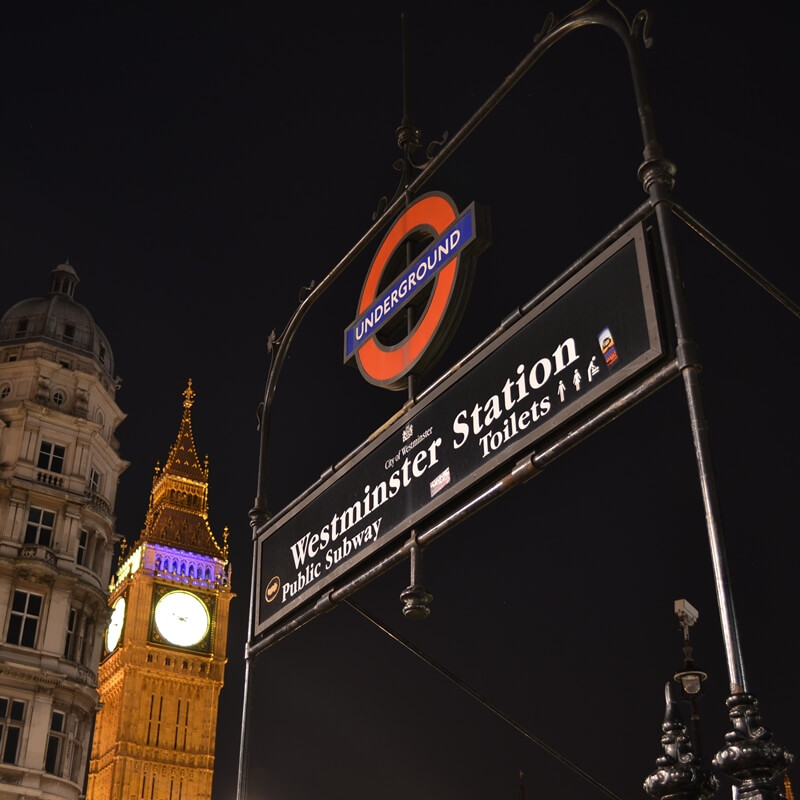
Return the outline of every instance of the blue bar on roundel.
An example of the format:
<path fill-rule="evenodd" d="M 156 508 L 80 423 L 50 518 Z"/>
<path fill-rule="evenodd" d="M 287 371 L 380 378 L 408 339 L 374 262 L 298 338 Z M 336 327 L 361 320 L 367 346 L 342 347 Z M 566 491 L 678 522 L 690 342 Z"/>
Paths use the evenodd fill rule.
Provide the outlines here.
<path fill-rule="evenodd" d="M 345 359 L 349 358 L 370 338 L 436 276 L 438 272 L 465 248 L 475 238 L 475 232 L 473 208 L 469 207 L 435 242 L 416 258 L 345 331 Z"/>

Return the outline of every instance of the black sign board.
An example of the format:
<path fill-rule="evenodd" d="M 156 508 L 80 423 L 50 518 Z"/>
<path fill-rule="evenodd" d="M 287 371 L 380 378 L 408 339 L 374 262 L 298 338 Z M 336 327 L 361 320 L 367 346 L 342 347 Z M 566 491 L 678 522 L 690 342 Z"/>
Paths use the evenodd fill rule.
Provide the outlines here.
<path fill-rule="evenodd" d="M 259 636 L 339 579 L 353 572 L 360 563 L 500 468 L 619 387 L 654 364 L 664 351 L 658 324 L 657 303 L 645 231 L 639 223 L 445 379 L 380 436 L 362 448 L 329 477 L 274 517 L 257 535 L 257 600 L 254 634 Z"/>

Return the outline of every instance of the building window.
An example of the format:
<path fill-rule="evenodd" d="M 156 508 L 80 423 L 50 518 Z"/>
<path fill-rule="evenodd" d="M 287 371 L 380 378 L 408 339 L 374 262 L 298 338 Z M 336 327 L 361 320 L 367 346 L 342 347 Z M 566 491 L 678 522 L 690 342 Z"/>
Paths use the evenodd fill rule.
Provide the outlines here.
<path fill-rule="evenodd" d="M 94 620 L 84 612 L 71 607 L 67 621 L 67 635 L 64 641 L 64 658 L 82 664 L 86 663 L 87 650 L 91 647 L 91 641 L 94 634 Z"/>
<path fill-rule="evenodd" d="M 88 544 L 89 540 L 89 534 L 87 530 L 82 529 L 79 534 L 79 538 L 76 559 L 77 565 L 86 566 Z"/>
<path fill-rule="evenodd" d="M 62 473 L 65 455 L 65 447 L 45 441 L 42 441 L 37 463 L 37 467 L 53 472 Z"/>
<path fill-rule="evenodd" d="M 6 399 L 9 395 L 11 391 L 11 386 L 7 383 L 0 386 L 0 399 Z"/>
<path fill-rule="evenodd" d="M 12 607 L 9 619 L 7 642 L 9 643 L 33 648 L 35 645 L 39 619 L 41 615 L 43 596 L 16 589 L 13 596 Z"/>
<path fill-rule="evenodd" d="M 148 727 L 147 732 L 146 745 L 152 745 L 159 746 L 159 741 L 161 724 L 163 707 L 163 697 L 159 697 L 156 703 L 156 695 L 151 695 L 150 702 Z"/>
<path fill-rule="evenodd" d="M 69 613 L 64 652 L 64 658 L 70 660 L 74 660 L 74 654 L 77 628 L 78 614 L 77 610 L 73 608 Z"/>
<path fill-rule="evenodd" d="M 57 406 L 62 406 L 66 400 L 66 396 L 62 390 L 58 389 L 53 392 L 52 397 L 53 404 Z"/>
<path fill-rule="evenodd" d="M 91 659 L 95 625 L 94 619 L 85 611 L 71 608 L 69 613 L 64 650 L 64 658 L 79 664 L 86 664 Z"/>
<path fill-rule="evenodd" d="M 189 724 L 189 715 L 190 703 L 187 699 L 182 709 L 182 701 L 178 698 L 177 705 L 173 746 L 175 750 L 186 750 L 187 735 Z"/>
<path fill-rule="evenodd" d="M 174 778 L 170 778 L 170 791 L 169 796 L 170 800 L 182 800 L 183 795 L 182 791 L 183 787 L 183 779 L 179 778 L 177 782 L 177 789 L 176 786 L 176 782 Z"/>
<path fill-rule="evenodd" d="M 15 338 L 22 338 L 26 335 L 28 328 L 28 318 L 18 319 L 16 330 L 15 333 Z"/>
<path fill-rule="evenodd" d="M 54 512 L 35 507 L 31 507 L 29 511 L 24 540 L 26 544 L 36 544 L 51 547 L 55 516 Z"/>
<path fill-rule="evenodd" d="M 75 720 L 73 720 L 73 730 L 67 744 L 67 749 L 63 758 L 71 760 L 70 778 L 73 783 L 79 783 L 79 779 L 84 759 L 82 758 L 83 750 L 81 739 L 81 725 Z M 61 772 L 66 776 L 66 768 Z M 71 758 L 69 754 L 71 749 Z"/>
<path fill-rule="evenodd" d="M 100 493 L 102 486 L 102 478 L 100 473 L 95 468 L 91 468 L 90 472 L 89 481 L 89 488 L 91 492 L 96 493 Z"/>
<path fill-rule="evenodd" d="M 48 738 L 45 759 L 45 771 L 51 774 L 58 774 L 65 735 L 65 713 L 53 710 L 51 717 L 50 732 Z"/>
<path fill-rule="evenodd" d="M 92 645 L 94 638 L 95 624 L 95 620 L 84 613 L 83 618 L 83 631 L 79 631 L 79 654 L 76 660 L 80 663 L 85 665 L 91 662 L 92 654 Z"/>
<path fill-rule="evenodd" d="M 25 703 L 21 701 L 0 697 L 0 757 L 3 763 L 15 764 L 17 760 L 21 732 L 24 720 Z"/>
<path fill-rule="evenodd" d="M 74 341 L 75 335 L 75 328 L 74 324 L 69 323 L 65 323 L 64 326 L 63 337 L 64 341 L 70 343 Z"/>

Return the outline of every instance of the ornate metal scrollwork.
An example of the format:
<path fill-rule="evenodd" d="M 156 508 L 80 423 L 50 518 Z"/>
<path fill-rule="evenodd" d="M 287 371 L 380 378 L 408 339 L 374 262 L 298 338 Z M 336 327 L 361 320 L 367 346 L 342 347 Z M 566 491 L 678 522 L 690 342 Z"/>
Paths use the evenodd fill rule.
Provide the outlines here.
<path fill-rule="evenodd" d="M 408 180 L 408 176 L 411 170 L 422 171 L 427 168 L 430 163 L 449 138 L 449 132 L 445 129 L 440 139 L 430 141 L 425 150 L 426 160 L 422 163 L 417 163 L 411 158 L 420 145 L 421 130 L 412 126 L 402 125 L 397 129 L 397 144 L 404 152 L 403 157 L 396 159 L 392 165 L 395 170 L 402 174 L 394 193 L 390 199 L 385 195 L 381 197 L 372 216 L 373 221 L 377 220 L 392 203 L 405 191 Z"/>
<path fill-rule="evenodd" d="M 648 11 L 643 9 L 635 15 L 629 28 L 632 38 L 641 35 L 642 43 L 646 49 L 651 49 L 653 45 L 653 40 L 650 35 L 651 25 L 652 21 Z"/>
<path fill-rule="evenodd" d="M 305 301 L 310 295 L 313 291 L 316 285 L 316 281 L 311 279 L 310 285 L 301 287 L 298 293 L 298 302 L 301 303 Z"/>
<path fill-rule="evenodd" d="M 390 200 L 385 196 L 381 197 L 371 218 L 374 222 L 382 216 L 386 209 L 407 191 L 412 170 L 419 172 L 424 171 L 435 157 L 438 151 L 448 139 L 448 132 L 444 130 L 441 139 L 432 141 L 426 148 L 426 162 L 416 163 L 413 159 L 414 153 L 421 147 L 421 130 L 413 123 L 410 108 L 410 91 L 407 64 L 407 43 L 406 16 L 403 15 L 403 112 L 401 123 L 396 130 L 396 143 L 404 155 L 393 162 L 393 168 L 401 174 L 397 187 Z"/>
<path fill-rule="evenodd" d="M 646 9 L 640 10 L 629 23 L 623 11 L 614 3 L 610 0 L 606 0 L 607 3 L 625 23 L 632 38 L 641 35 L 644 48 L 651 49 L 653 41 L 650 36 L 651 20 L 649 13 Z M 559 20 L 552 11 L 547 14 L 538 33 L 533 36 L 534 43 L 538 43 L 556 28 L 572 19 L 578 19 L 586 14 L 599 4 L 600 0 L 589 0 L 585 4 L 569 13 Z"/>

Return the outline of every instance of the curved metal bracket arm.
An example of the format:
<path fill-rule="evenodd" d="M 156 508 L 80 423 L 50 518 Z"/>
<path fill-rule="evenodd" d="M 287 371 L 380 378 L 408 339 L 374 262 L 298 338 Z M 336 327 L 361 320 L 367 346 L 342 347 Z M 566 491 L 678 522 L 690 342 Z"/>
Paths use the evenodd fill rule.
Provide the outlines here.
<path fill-rule="evenodd" d="M 495 91 L 451 139 L 445 143 L 400 195 L 384 208 L 382 214 L 345 256 L 308 294 L 300 303 L 281 334 L 270 342 L 271 358 L 263 402 L 260 411 L 260 443 L 256 500 L 250 516 L 254 531 L 268 520 L 266 492 L 266 461 L 272 405 L 279 375 L 294 335 L 311 307 L 388 223 L 404 206 L 406 194 L 414 194 L 427 182 L 529 70 L 553 45 L 574 30 L 588 26 L 606 27 L 616 33 L 624 44 L 629 59 L 644 146 L 643 180 L 647 189 L 675 173 L 664 161 L 657 141 L 636 39 L 641 35 L 645 46 L 649 46 L 647 12 L 638 12 L 632 24 L 628 24 L 621 12 L 609 2 L 615 14 L 593 10 L 599 0 L 592 0 L 559 22 L 549 15 L 542 30 L 535 38 L 536 45 Z"/>

